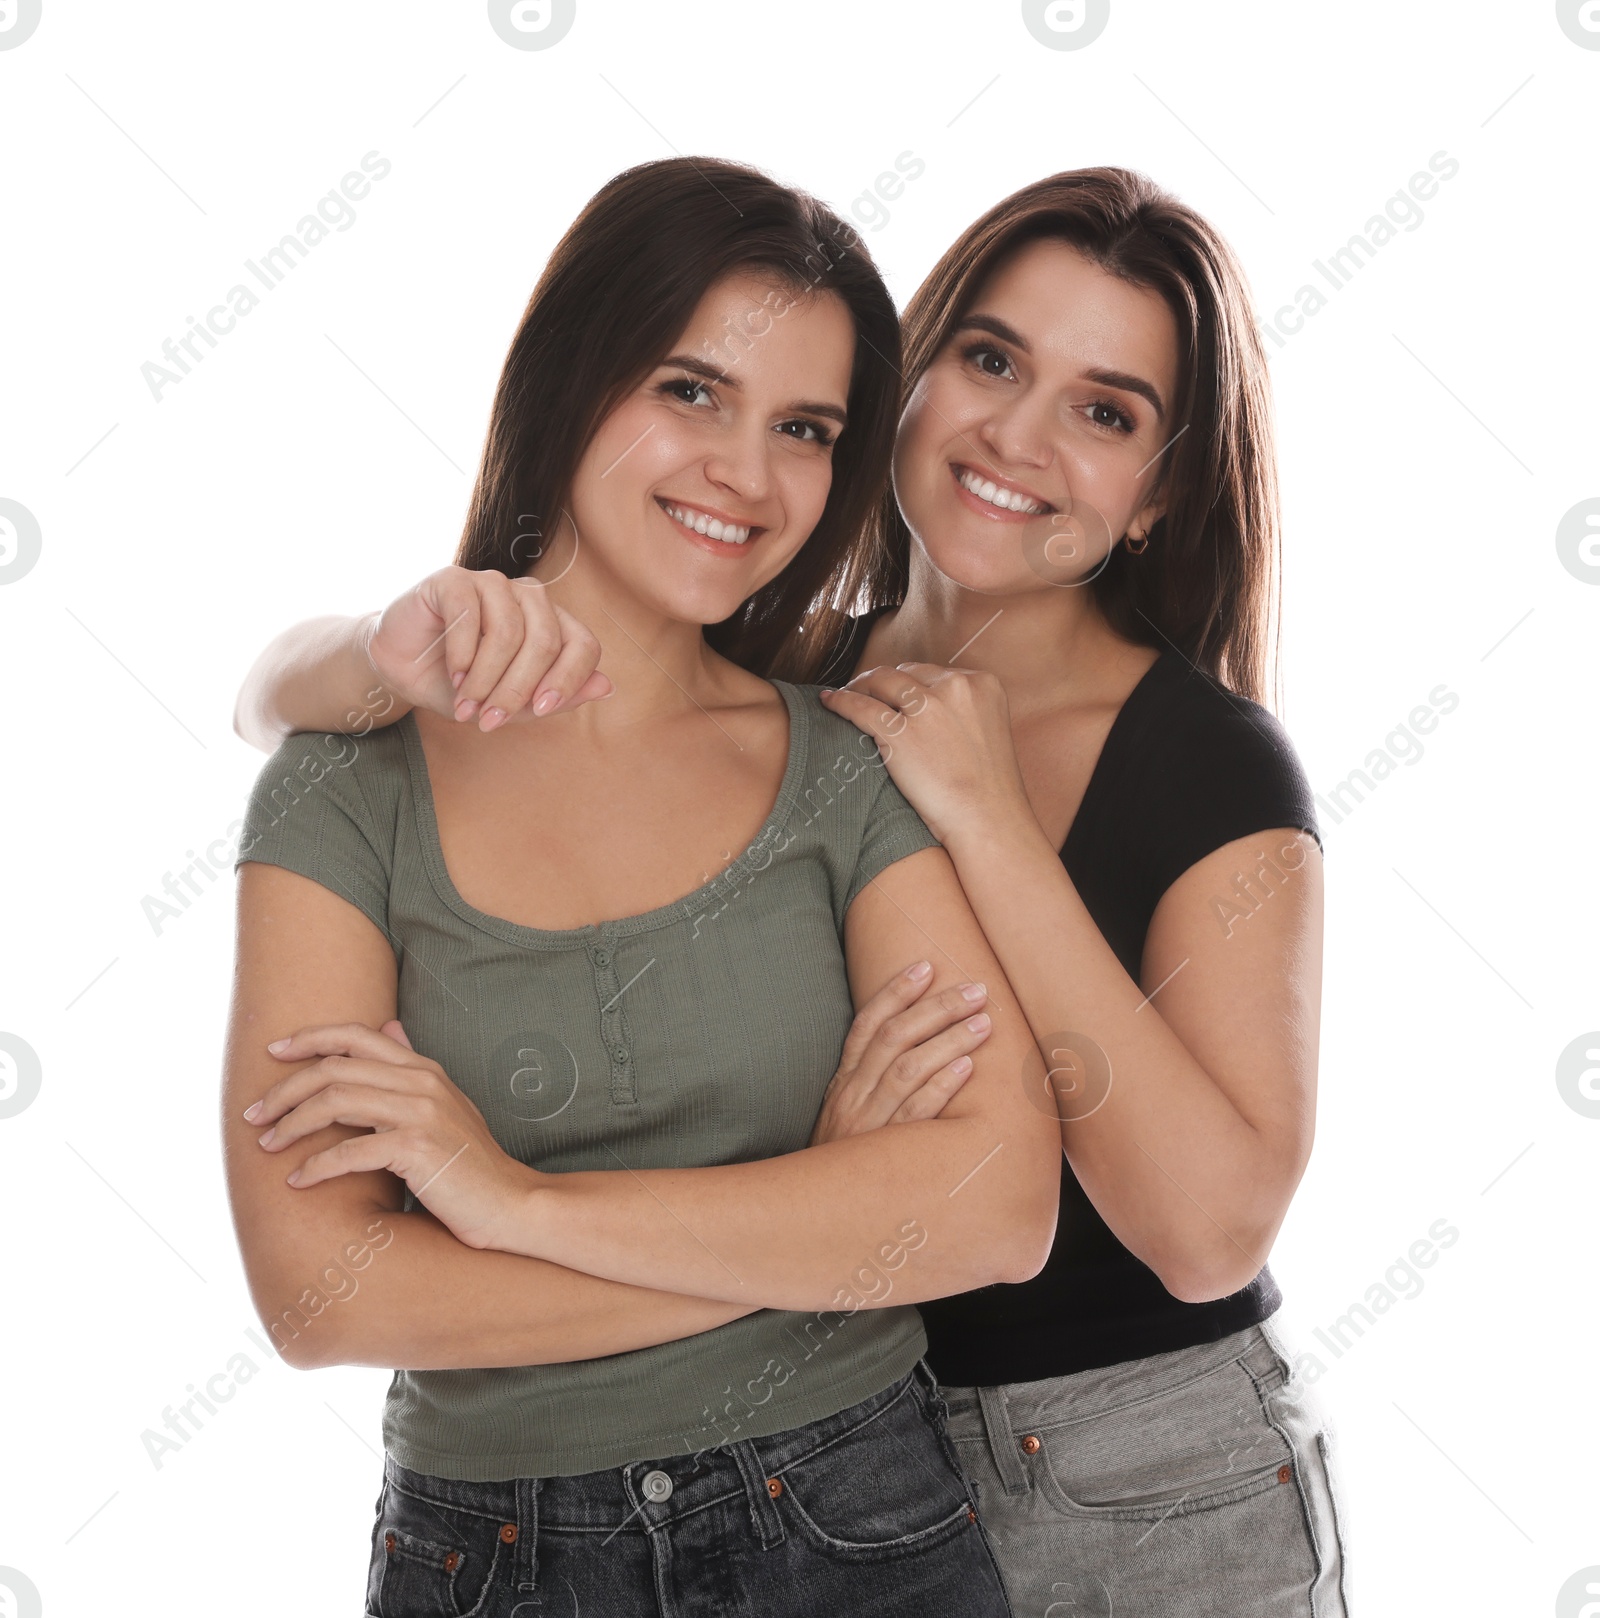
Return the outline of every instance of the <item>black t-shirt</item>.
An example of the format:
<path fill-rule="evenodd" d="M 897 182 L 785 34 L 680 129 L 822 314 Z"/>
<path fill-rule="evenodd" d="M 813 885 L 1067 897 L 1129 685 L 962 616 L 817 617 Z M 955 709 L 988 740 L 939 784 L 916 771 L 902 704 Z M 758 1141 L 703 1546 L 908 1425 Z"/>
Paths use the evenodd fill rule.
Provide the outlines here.
<path fill-rule="evenodd" d="M 1227 690 L 1171 649 L 1163 651 L 1131 693 L 1113 722 L 1060 856 L 1096 925 L 1136 983 L 1150 921 L 1163 894 L 1192 864 L 1231 841 L 1277 827 L 1302 828 L 1320 840 L 1310 785 L 1282 725 L 1266 709 Z M 928 1361 L 941 1383 L 988 1386 L 1053 1377 L 1213 1341 L 1268 1318 L 1283 1301 L 1269 1268 L 1228 1298 L 1193 1305 L 1172 1297 L 1152 1270 L 1122 1245 L 1094 1208 L 1063 1155 L 1060 1212 L 1055 1244 L 1043 1270 L 1028 1283 L 1002 1284 L 919 1304 L 929 1339 Z M 847 682 L 858 665 L 872 623 L 887 607 L 859 616 L 824 674 L 823 683 Z"/>

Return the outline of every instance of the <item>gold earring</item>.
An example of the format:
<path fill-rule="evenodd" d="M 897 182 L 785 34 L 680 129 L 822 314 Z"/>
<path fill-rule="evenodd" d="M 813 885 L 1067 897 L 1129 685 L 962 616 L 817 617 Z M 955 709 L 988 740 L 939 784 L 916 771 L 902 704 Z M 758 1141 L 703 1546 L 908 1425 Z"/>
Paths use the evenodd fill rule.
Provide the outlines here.
<path fill-rule="evenodd" d="M 1129 551 L 1134 554 L 1140 554 L 1147 548 L 1149 541 L 1148 534 L 1135 536 L 1130 533 L 1125 538 L 1125 543 Z"/>

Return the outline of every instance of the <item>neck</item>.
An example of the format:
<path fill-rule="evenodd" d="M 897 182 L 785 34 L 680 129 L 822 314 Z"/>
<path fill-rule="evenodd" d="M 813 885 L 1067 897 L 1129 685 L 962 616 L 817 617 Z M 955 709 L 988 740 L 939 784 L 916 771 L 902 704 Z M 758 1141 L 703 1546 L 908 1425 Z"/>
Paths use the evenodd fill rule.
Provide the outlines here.
<path fill-rule="evenodd" d="M 591 549 L 580 549 L 575 557 L 570 547 L 559 544 L 530 571 L 530 577 L 544 580 L 552 603 L 585 625 L 602 647 L 599 666 L 614 683 L 615 693 L 604 701 L 587 703 L 564 716 L 570 726 L 598 734 L 680 714 L 689 707 L 711 708 L 733 700 L 742 674 L 707 646 L 702 625 L 671 616 L 643 598 L 609 571 Z"/>
<path fill-rule="evenodd" d="M 1086 588 L 1047 587 L 1006 594 L 978 593 L 962 586 L 936 570 L 919 547 L 912 547 L 907 596 L 892 625 L 894 659 L 924 661 L 987 671 L 999 677 L 1014 717 L 1025 718 L 1030 711 L 1096 699 L 1108 684 L 1121 684 L 1128 652 L 1134 649 L 1105 623 Z"/>

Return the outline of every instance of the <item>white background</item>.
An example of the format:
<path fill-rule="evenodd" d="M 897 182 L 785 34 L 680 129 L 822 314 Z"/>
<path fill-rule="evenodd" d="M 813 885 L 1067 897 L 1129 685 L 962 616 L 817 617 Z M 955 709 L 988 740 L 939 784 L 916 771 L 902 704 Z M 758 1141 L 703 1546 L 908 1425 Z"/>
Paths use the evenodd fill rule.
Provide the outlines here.
<path fill-rule="evenodd" d="M 1145 170 L 1210 218 L 1237 248 L 1264 314 L 1316 284 L 1328 305 L 1271 350 L 1286 498 L 1285 717 L 1315 787 L 1326 795 L 1442 683 L 1460 698 L 1424 746 L 1326 834 L 1329 907 L 1319 1132 L 1314 1158 L 1273 1255 L 1287 1336 L 1322 1361 L 1359 1613 L 1550 1613 L 1571 1575 L 1600 1561 L 1594 1215 L 1600 1121 L 1562 1099 L 1556 1059 L 1599 1024 L 1593 838 L 1600 565 L 1576 578 L 1557 555 L 1562 514 L 1595 496 L 1598 52 L 1569 40 L 1548 2 L 1344 7 L 1113 1 L 1104 34 L 1083 50 L 1047 49 L 1007 4 L 578 0 L 575 27 L 550 50 L 515 50 L 495 35 L 481 3 L 159 7 L 46 1 L 36 34 L 1 57 L 0 496 L 28 508 L 43 535 L 38 565 L 0 585 L 7 900 L 0 935 L 0 1028 L 38 1053 L 41 1093 L 0 1125 L 0 1227 L 7 1233 L 0 1352 L 0 1560 L 38 1585 L 48 1617 L 107 1610 L 356 1611 L 380 1470 L 381 1370 L 294 1371 L 257 1350 L 219 1166 L 216 1094 L 232 942 L 229 874 L 156 932 L 141 902 L 238 817 L 261 758 L 231 734 L 235 687 L 268 635 L 313 611 L 369 611 L 451 557 L 504 350 L 550 247 L 590 193 L 620 168 L 678 151 L 748 160 L 846 210 L 905 151 L 927 167 L 863 234 L 902 304 L 955 233 L 1006 192 L 1053 170 L 1108 162 Z M 273 293 L 244 271 L 375 150 L 393 170 Z M 1441 151 L 1460 170 L 1341 292 L 1314 272 Z M 1424 1279 L 1338 1357 L 1316 1339 L 1442 1218 L 1461 1233 Z M 157 402 L 140 368 L 241 281 L 263 302 Z M 153 1465 L 141 1435 L 243 1350 L 261 1369 L 183 1448 Z"/>

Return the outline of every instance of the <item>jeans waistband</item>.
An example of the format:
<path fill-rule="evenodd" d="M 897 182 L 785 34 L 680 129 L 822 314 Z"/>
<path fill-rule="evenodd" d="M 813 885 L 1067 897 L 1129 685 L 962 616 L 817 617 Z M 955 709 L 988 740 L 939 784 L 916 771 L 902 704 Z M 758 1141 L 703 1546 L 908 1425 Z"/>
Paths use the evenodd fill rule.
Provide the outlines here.
<path fill-rule="evenodd" d="M 643 1535 L 744 1492 L 750 1510 L 752 1532 L 765 1548 L 783 1536 L 770 1484 L 785 1471 L 873 1420 L 903 1398 L 914 1398 L 943 1420 L 943 1404 L 933 1373 L 920 1361 L 886 1388 L 830 1416 L 774 1435 L 730 1442 L 713 1448 L 576 1475 L 475 1482 L 416 1472 L 385 1456 L 385 1474 L 391 1486 L 422 1500 L 499 1522 L 502 1540 L 514 1547 L 514 1584 L 525 1591 L 537 1588 L 537 1548 L 540 1529 Z"/>
<path fill-rule="evenodd" d="M 1007 1494 L 1025 1492 L 1028 1486 L 1019 1446 L 1023 1436 L 1065 1426 L 1121 1409 L 1199 1380 L 1241 1360 L 1258 1378 L 1290 1373 L 1291 1366 L 1280 1339 L 1264 1321 L 1212 1342 L 1135 1360 L 1046 1379 L 987 1387 L 940 1387 L 951 1421 L 961 1424 L 979 1423 Z"/>

